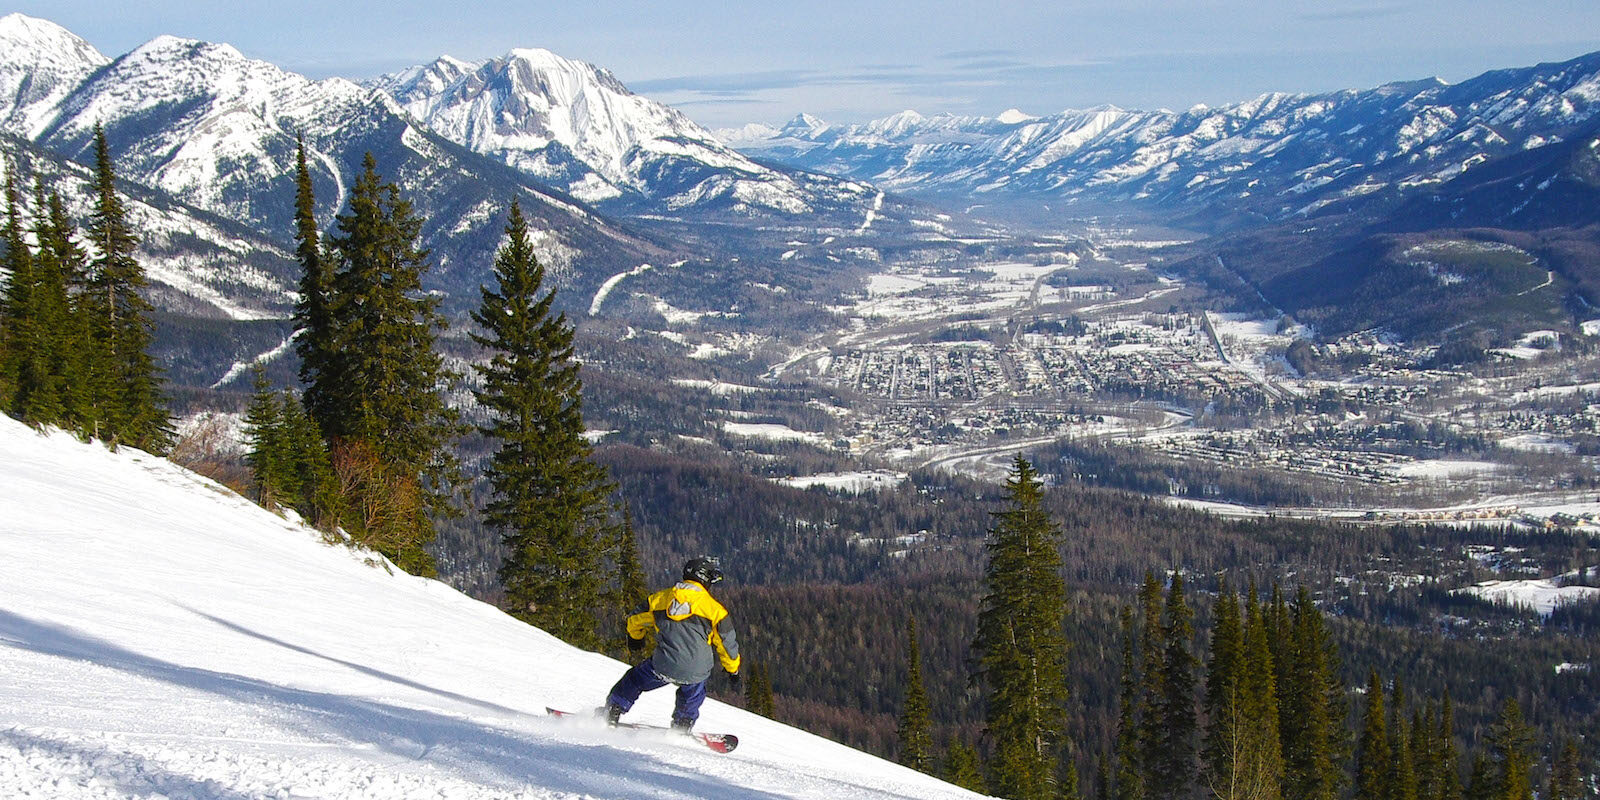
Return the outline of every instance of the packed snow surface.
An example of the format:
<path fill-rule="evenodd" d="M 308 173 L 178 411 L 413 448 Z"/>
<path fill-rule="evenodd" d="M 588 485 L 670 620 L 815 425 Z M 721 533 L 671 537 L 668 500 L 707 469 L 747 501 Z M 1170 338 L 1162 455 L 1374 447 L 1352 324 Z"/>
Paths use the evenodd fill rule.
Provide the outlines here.
<path fill-rule="evenodd" d="M 545 706 L 581 710 L 596 706 L 625 665 L 572 647 L 437 582 L 395 572 L 370 554 L 324 542 L 320 533 L 256 507 L 222 487 L 148 454 L 126 449 L 115 453 L 60 433 L 42 434 L 0 416 L 0 668 L 0 796 L 8 798 L 724 798 L 954 798 L 975 796 L 907 769 L 719 703 L 708 702 L 700 728 L 740 734 L 740 750 L 723 756 L 676 736 L 635 735 L 544 717 Z M 665 723 L 672 693 L 647 694 L 630 718 Z"/>

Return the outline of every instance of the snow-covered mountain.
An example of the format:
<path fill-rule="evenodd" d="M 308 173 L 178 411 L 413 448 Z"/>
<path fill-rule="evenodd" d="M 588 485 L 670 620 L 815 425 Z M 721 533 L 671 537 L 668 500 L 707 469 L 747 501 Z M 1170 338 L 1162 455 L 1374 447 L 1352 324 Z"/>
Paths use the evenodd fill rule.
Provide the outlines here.
<path fill-rule="evenodd" d="M 1379 191 L 1401 192 L 1442 183 L 1487 160 L 1565 139 L 1600 114 L 1600 56 L 1600 52 L 1562 63 L 1495 71 L 1452 86 L 1436 79 L 1312 95 L 1269 94 L 1218 109 L 1199 106 L 1182 112 L 1125 110 L 1110 106 L 1034 117 L 1013 110 L 994 118 L 944 115 L 925 117 L 909 111 L 865 124 L 834 126 L 804 115 L 763 136 L 758 128 L 729 132 L 742 150 L 784 163 L 874 182 L 887 188 L 914 193 L 1072 201 L 1141 201 L 1190 209 L 1209 206 L 1280 216 Z"/>
<path fill-rule="evenodd" d="M 445 56 L 428 65 L 414 67 L 377 79 L 368 85 L 391 95 L 409 114 L 438 135 L 546 181 L 587 202 L 641 211 L 727 210 L 742 214 L 798 215 L 847 208 L 873 198 L 871 187 L 763 166 L 742 155 L 673 108 L 632 93 L 607 70 L 539 49 L 516 49 L 502 57 L 472 64 Z"/>
<path fill-rule="evenodd" d="M 53 23 L 15 13 L 0 18 L 0 52 L 6 55 L 0 59 L 0 102 L 5 109 L 4 128 L 28 139 L 35 138 L 53 115 L 55 106 L 80 83 L 110 60 L 86 41 Z"/>
<path fill-rule="evenodd" d="M 9 132 L 71 159 L 87 160 L 95 125 L 103 125 L 121 176 L 284 241 L 292 236 L 293 156 L 297 135 L 304 134 L 324 222 L 339 209 L 364 153 L 374 153 L 386 178 L 399 183 L 425 220 L 423 238 L 441 266 L 434 284 L 447 290 L 477 287 L 499 241 L 504 209 L 514 196 L 520 198 L 540 238 L 541 256 L 559 277 L 581 259 L 597 260 L 596 273 L 661 255 L 661 249 L 530 176 L 464 150 L 416 125 L 389 95 L 340 78 L 315 81 L 245 56 L 231 46 L 162 36 L 110 61 L 73 35 L 50 22 L 12 14 L 0 19 L 0 85 L 19 87 L 0 99 L 0 117 Z"/>
<path fill-rule="evenodd" d="M 594 707 L 626 665 L 564 644 L 438 582 L 396 573 L 373 554 L 325 543 L 320 533 L 267 511 L 165 460 L 127 449 L 115 453 L 60 433 L 42 434 L 0 415 L 0 653 L 0 796 L 11 798 L 522 798 L 896 799 L 977 797 L 927 776 L 718 702 L 708 701 L 700 727 L 741 735 L 738 751 L 721 756 L 681 737 L 621 732 L 544 717 L 544 707 Z M 672 693 L 646 694 L 630 717 L 665 722 Z"/>
<path fill-rule="evenodd" d="M 273 238 L 265 237 L 249 227 L 191 205 L 158 190 L 125 185 L 127 214 L 139 236 L 138 253 L 152 286 L 150 299 L 159 309 L 191 317 L 245 321 L 287 318 L 291 311 L 297 265 L 292 251 Z M 0 179 L 14 177 L 22 195 L 24 225 L 30 225 L 38 212 L 31 191 L 36 177 L 61 196 L 70 217 L 81 224 L 92 213 L 92 171 L 84 165 L 61 158 L 20 138 L 0 134 Z"/>

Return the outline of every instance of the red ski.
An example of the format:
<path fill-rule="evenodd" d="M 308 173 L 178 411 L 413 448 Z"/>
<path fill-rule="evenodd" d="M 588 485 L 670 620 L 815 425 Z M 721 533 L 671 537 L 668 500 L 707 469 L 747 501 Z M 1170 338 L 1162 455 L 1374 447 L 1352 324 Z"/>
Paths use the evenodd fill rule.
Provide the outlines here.
<path fill-rule="evenodd" d="M 692 731 L 687 734 L 688 738 L 699 741 L 713 751 L 724 754 L 733 752 L 737 747 L 739 742 L 737 735 L 722 733 L 708 733 L 697 731 Z M 632 730 L 670 732 L 674 732 L 670 727 L 630 722 L 618 722 L 616 727 Z M 546 711 L 551 716 L 578 720 L 591 719 L 599 721 L 595 713 L 580 713 L 564 711 L 548 707 Z"/>

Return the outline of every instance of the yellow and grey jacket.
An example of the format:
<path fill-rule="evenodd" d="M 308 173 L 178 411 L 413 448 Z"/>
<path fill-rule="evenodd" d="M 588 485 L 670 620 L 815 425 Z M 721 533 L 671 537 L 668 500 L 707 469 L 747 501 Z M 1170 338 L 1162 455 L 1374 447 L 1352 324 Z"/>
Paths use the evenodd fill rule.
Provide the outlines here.
<path fill-rule="evenodd" d="M 698 582 L 686 580 L 649 596 L 646 610 L 627 618 L 627 628 L 630 638 L 641 639 L 653 628 L 657 633 L 657 645 L 650 661 L 660 677 L 677 684 L 692 684 L 707 680 L 717 663 L 727 672 L 738 673 L 740 658 L 734 630 L 726 609 Z"/>

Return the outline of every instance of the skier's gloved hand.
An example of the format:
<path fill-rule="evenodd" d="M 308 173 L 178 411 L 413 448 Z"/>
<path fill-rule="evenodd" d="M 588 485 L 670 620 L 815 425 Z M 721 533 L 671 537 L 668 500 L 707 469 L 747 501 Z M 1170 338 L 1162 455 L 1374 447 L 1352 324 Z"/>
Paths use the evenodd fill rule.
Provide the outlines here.
<path fill-rule="evenodd" d="M 731 687 L 735 689 L 740 688 L 742 679 L 738 672 L 727 672 L 728 680 Z"/>
<path fill-rule="evenodd" d="M 628 649 L 635 652 L 640 651 L 645 647 L 645 642 L 643 638 L 634 638 L 629 635 L 627 645 Z"/>

